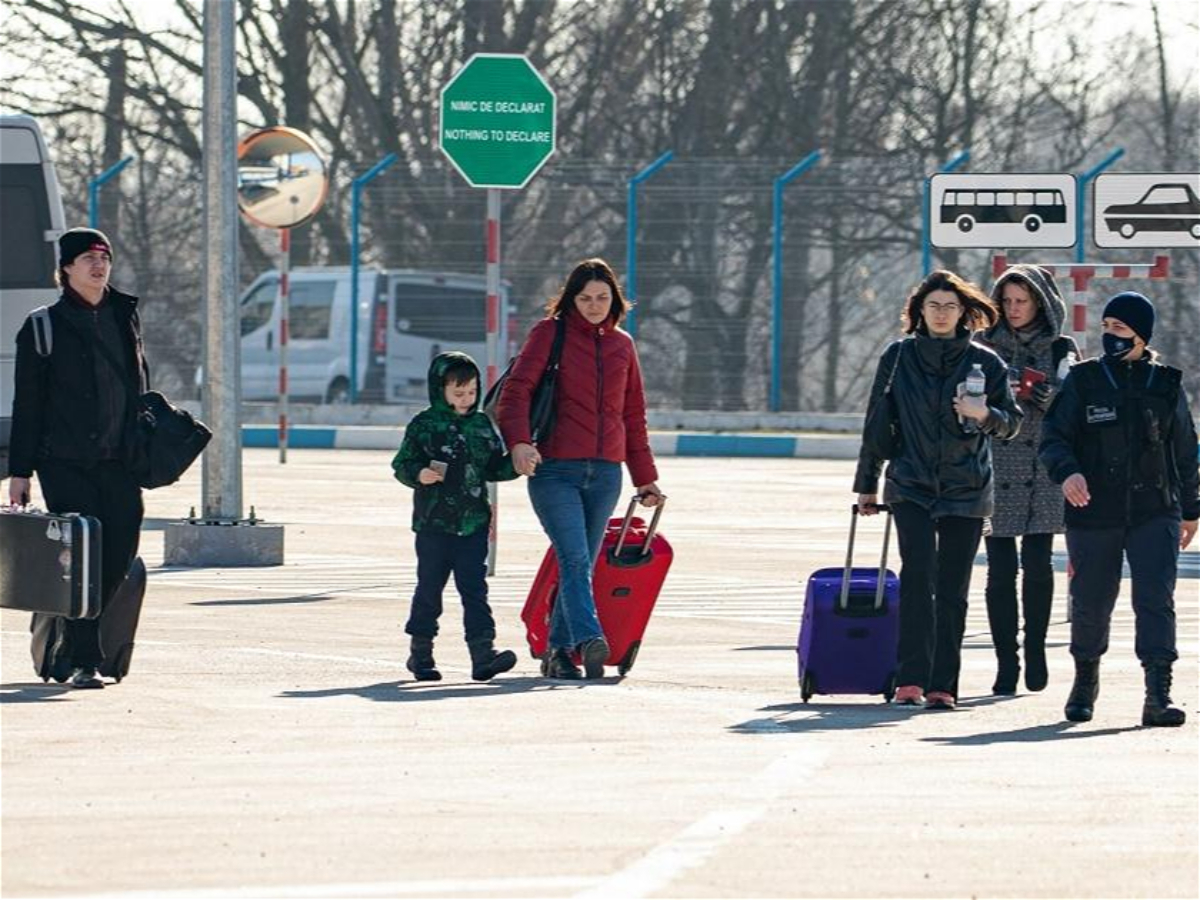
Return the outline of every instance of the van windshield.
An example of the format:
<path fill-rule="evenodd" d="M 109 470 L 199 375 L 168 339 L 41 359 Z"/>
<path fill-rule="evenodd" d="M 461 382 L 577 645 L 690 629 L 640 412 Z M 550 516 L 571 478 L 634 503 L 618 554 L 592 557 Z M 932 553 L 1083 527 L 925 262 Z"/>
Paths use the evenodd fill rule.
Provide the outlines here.
<path fill-rule="evenodd" d="M 243 336 L 254 332 L 265 325 L 270 321 L 278 291 L 278 280 L 273 278 L 264 281 L 257 285 L 242 299 L 241 314 L 241 332 Z"/>

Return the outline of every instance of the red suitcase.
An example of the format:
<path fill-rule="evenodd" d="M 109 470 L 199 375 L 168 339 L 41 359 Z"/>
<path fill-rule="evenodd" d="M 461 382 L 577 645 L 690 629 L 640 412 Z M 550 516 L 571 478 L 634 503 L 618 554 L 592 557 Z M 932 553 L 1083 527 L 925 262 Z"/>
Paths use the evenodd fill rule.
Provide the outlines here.
<path fill-rule="evenodd" d="M 648 528 L 642 519 L 632 516 L 639 498 L 634 496 L 623 519 L 613 518 L 609 522 L 593 575 L 593 588 L 599 620 L 610 649 L 605 665 L 616 666 L 622 676 L 631 669 L 638 653 L 644 633 L 673 558 L 673 551 L 667 539 L 656 531 L 665 503 L 665 498 L 657 505 Z M 532 656 L 541 659 L 546 652 L 550 617 L 558 588 L 559 572 L 556 556 L 551 546 L 543 559 L 522 612 Z"/>

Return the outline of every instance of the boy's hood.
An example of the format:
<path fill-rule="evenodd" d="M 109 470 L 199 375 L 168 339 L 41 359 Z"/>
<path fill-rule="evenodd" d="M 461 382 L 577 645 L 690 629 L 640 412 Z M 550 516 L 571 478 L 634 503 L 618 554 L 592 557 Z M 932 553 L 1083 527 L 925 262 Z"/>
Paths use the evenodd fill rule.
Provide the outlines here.
<path fill-rule="evenodd" d="M 441 412 L 454 413 L 453 407 L 445 401 L 444 390 L 445 371 L 453 362 L 464 362 L 470 365 L 474 371 L 478 386 L 476 400 L 471 412 L 479 412 L 482 402 L 482 381 L 478 364 L 467 354 L 456 351 L 448 351 L 437 355 L 431 362 L 428 373 L 428 384 L 431 409 Z"/>

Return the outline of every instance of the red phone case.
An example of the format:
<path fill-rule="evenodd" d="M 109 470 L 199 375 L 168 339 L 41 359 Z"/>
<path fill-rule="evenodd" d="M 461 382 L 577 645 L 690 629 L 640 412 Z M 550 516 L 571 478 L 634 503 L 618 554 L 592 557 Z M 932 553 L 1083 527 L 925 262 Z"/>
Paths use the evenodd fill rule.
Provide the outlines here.
<path fill-rule="evenodd" d="M 1047 379 L 1047 375 L 1041 371 L 1027 367 L 1025 367 L 1022 372 L 1019 388 L 1016 395 L 1018 399 L 1030 399 L 1033 387 L 1037 384 L 1043 382 Z"/>

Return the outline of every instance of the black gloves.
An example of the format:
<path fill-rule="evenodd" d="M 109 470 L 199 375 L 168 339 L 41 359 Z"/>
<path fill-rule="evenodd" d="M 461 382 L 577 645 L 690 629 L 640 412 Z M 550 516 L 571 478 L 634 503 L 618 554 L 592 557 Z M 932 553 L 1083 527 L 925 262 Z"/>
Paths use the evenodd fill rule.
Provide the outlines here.
<path fill-rule="evenodd" d="M 1031 401 L 1038 409 L 1044 412 L 1047 411 L 1055 395 L 1056 391 L 1052 385 L 1046 381 L 1043 381 L 1033 385 L 1030 393 Z"/>

